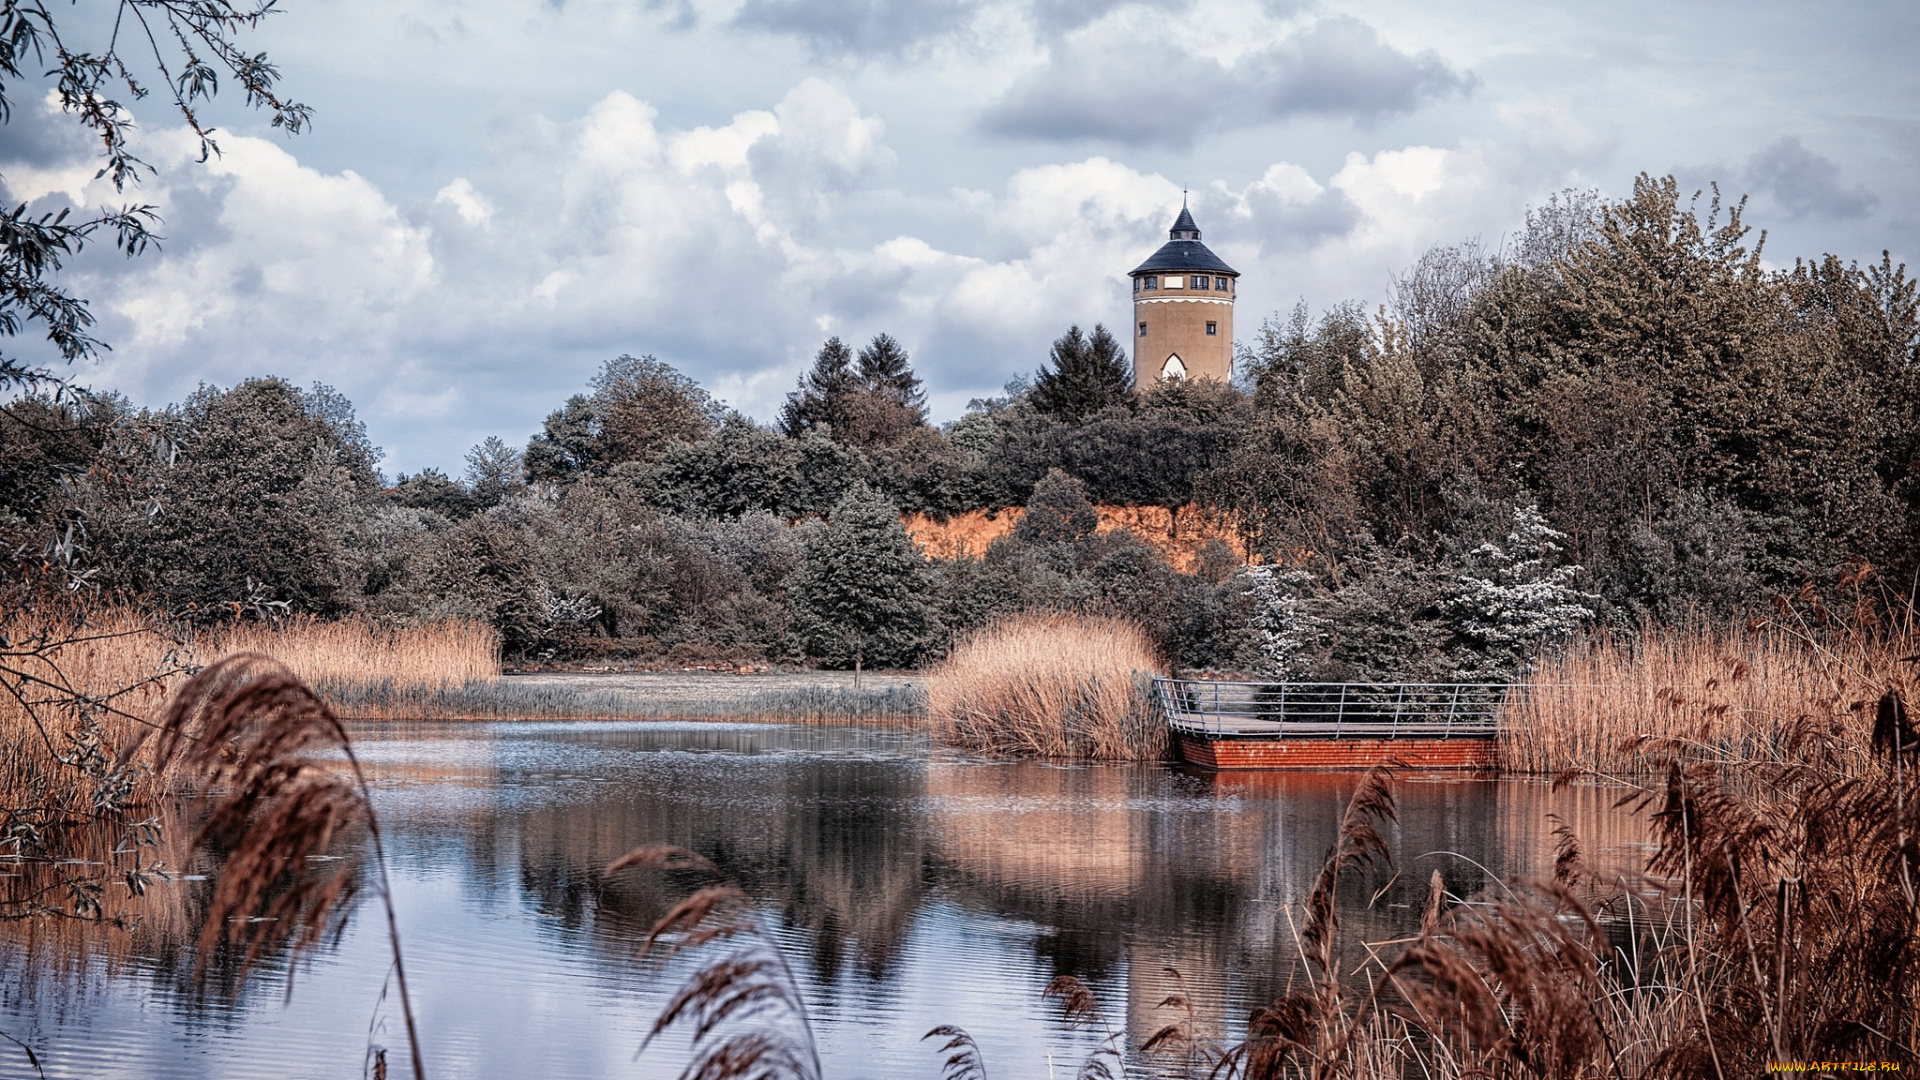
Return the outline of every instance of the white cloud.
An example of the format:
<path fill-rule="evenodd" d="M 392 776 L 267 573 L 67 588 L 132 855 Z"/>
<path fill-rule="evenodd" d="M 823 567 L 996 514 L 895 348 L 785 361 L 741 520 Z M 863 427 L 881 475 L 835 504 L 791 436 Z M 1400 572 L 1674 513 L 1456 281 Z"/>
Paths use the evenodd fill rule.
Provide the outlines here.
<path fill-rule="evenodd" d="M 483 226 L 489 222 L 493 214 L 493 206 L 479 194 L 468 179 L 461 177 L 454 180 L 436 193 L 436 202 L 443 202 L 453 207 L 463 220 L 469 224 Z"/>
<path fill-rule="evenodd" d="M 122 320 L 104 380 L 156 399 L 176 398 L 200 378 L 224 383 L 267 372 L 334 383 L 354 399 L 401 469 L 446 462 L 490 430 L 521 438 L 603 359 L 622 351 L 661 355 L 748 412 L 770 417 L 826 330 L 856 339 L 885 328 L 913 348 L 938 408 L 950 409 L 1035 365 L 1067 323 L 1127 322 L 1125 273 L 1162 241 L 1181 194 L 1170 179 L 1103 156 L 1016 169 L 997 191 L 950 191 L 945 210 L 972 222 L 972 243 L 940 244 L 912 232 L 862 239 L 847 201 L 883 197 L 896 158 L 881 123 L 836 85 L 809 78 L 768 109 L 739 111 L 727 125 L 664 129 L 654 106 L 620 91 L 605 96 L 572 123 L 523 125 L 496 147 L 493 171 L 452 179 L 411 216 L 355 173 L 321 174 L 267 141 L 230 137 L 224 157 L 201 169 L 180 162 L 191 143 L 175 132 L 153 139 L 169 155 L 163 182 L 152 187 L 168 216 L 204 217 L 188 242 L 137 262 L 100 293 Z M 1256 319 L 1299 293 L 1365 295 L 1427 244 L 1506 225 L 1533 192 L 1493 147 L 1410 147 L 1351 157 L 1325 180 L 1282 160 L 1240 187 L 1218 182 L 1193 194 L 1209 242 L 1245 273 L 1241 320 Z"/>
<path fill-rule="evenodd" d="M 166 248 L 133 261 L 89 257 L 78 280 L 117 350 L 87 379 L 156 403 L 177 399 L 201 379 L 223 383 L 265 372 L 332 382 L 353 397 L 397 468 L 456 467 L 463 449 L 489 432 L 522 439 L 608 356 L 653 352 L 753 414 L 770 417 L 823 336 L 891 332 L 911 348 L 940 413 L 1035 367 L 1065 325 L 1128 322 L 1125 273 L 1163 241 L 1186 179 L 1208 243 L 1242 272 L 1240 333 L 1303 296 L 1315 305 L 1381 298 L 1388 278 L 1433 243 L 1499 237 L 1556 188 L 1613 180 L 1618 161 L 1660 171 L 1638 128 L 1596 104 L 1591 87 L 1511 74 L 1522 61 L 1587 72 L 1547 50 L 1470 54 L 1377 9 L 1181 0 L 990 0 L 930 21 L 892 3 L 866 3 L 842 25 L 827 4 L 759 3 L 760 34 L 725 30 L 744 9 L 729 0 L 701 0 L 686 36 L 659 36 L 660 11 L 602 0 L 573 0 L 532 17 L 479 3 L 463 10 L 468 32 L 404 51 L 431 69 L 418 77 L 470 88 L 463 121 L 380 128 L 346 94 L 313 140 L 286 143 L 223 132 L 224 157 L 199 167 L 181 135 L 148 127 L 141 148 L 162 170 L 136 194 L 165 213 Z M 1849 141 L 1805 127 L 1808 145 L 1849 157 L 1832 165 L 1772 130 L 1710 155 L 1745 161 L 1776 202 L 1810 222 L 1879 221 Z M 1081 71 L 1059 100 L 1082 114 L 1020 113 L 1075 137 L 1115 106 L 1116 141 L 1157 147 L 1099 156 L 976 135 L 982 112 L 1044 102 L 1024 90 Z M 0 149 L 10 194 L 57 204 L 64 190 L 108 202 L 80 148 L 49 130 Z M 477 90 L 472 71 L 528 70 L 563 88 L 536 107 Z M 885 54 L 805 63 L 794 34 L 820 47 L 884 37 Z M 360 123 L 422 150 L 417 159 L 334 134 Z M 1137 109 L 1140 70 L 1189 114 Z M 554 46 L 589 24 L 598 36 L 575 51 Z M 1461 96 L 1465 56 L 1486 82 Z M 1245 99 L 1216 111 L 1205 97 L 1216 89 Z M 635 68 L 636 49 L 661 45 L 657 62 Z M 1208 135 L 1257 123 L 1264 134 Z"/>

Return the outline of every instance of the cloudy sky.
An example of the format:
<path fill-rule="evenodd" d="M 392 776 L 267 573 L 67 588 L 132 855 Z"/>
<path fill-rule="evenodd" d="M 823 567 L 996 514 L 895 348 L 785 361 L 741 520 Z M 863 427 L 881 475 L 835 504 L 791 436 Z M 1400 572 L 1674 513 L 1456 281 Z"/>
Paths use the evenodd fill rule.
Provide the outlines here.
<path fill-rule="evenodd" d="M 1920 7 L 1909 3 L 1547 3 L 1494 0 L 290 0 L 257 38 L 316 116 L 312 132 L 288 139 L 228 99 L 214 109 L 223 154 L 207 164 L 159 105 L 140 105 L 140 152 L 159 169 L 136 193 L 164 214 L 165 248 L 134 261 L 88 257 L 70 281 L 93 302 L 112 354 L 75 375 L 151 405 L 262 373 L 333 384 L 353 398 L 391 473 L 434 465 L 457 473 L 466 448 L 490 433 L 521 441 L 608 356 L 653 353 L 750 415 L 770 419 L 823 338 L 891 332 L 910 348 L 940 420 L 1038 364 L 1067 324 L 1128 323 L 1126 272 L 1162 241 L 1186 186 L 1208 244 L 1240 270 L 1239 337 L 1278 309 L 1383 299 L 1391 276 L 1431 245 L 1474 238 L 1495 247 L 1553 192 L 1572 187 L 1623 195 L 1641 170 L 1745 194 L 1771 263 L 1831 251 L 1850 259 L 1920 259 L 1915 176 L 1920 174 Z M 29 99 L 0 132 L 0 171 L 8 197 L 42 206 L 109 201 L 84 136 Z"/>

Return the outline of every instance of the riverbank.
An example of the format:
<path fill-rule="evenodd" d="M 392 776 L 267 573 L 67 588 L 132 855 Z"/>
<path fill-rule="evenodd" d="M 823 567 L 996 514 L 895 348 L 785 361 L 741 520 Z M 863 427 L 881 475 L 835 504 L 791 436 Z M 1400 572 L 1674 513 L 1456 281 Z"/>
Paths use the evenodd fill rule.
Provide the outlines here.
<path fill-rule="evenodd" d="M 506 674 L 493 679 L 440 686 L 384 680 L 321 679 L 315 688 L 345 719 L 366 720 L 707 720 L 898 725 L 918 724 L 926 714 L 924 676 L 909 672 L 866 673 L 857 683 L 851 672 L 816 671 L 745 673 L 692 672 Z"/>

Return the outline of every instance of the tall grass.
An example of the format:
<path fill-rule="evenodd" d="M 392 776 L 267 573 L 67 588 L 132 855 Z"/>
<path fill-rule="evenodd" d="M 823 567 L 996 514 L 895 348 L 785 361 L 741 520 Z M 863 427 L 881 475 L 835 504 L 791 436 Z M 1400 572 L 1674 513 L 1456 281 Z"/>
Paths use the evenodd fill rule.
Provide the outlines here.
<path fill-rule="evenodd" d="M 1628 638 L 1596 634 L 1541 662 L 1528 689 L 1516 691 L 1501 714 L 1501 765 L 1507 771 L 1556 774 L 1570 769 L 1623 777 L 1660 770 L 1677 753 L 1726 761 L 1790 761 L 1794 725 L 1809 721 L 1837 734 L 1850 772 L 1864 761 L 1867 731 L 1857 721 L 1890 686 L 1913 696 L 1914 666 L 1905 660 L 1920 650 L 1920 639 L 1905 628 L 1883 633 L 1813 633 L 1791 624 L 1681 629 L 1648 624 Z"/>
<path fill-rule="evenodd" d="M 122 752 L 136 742 L 147 717 L 158 710 L 183 678 L 189 653 L 164 628 L 136 610 L 112 606 L 89 608 L 68 595 L 0 596 L 0 792 L 5 792 L 4 834 L 18 838 L 21 824 L 43 829 L 51 823 L 88 820 L 104 808 L 147 804 L 161 787 L 157 775 L 144 758 Z"/>
<path fill-rule="evenodd" d="M 271 655 L 308 684 L 384 684 L 412 688 L 449 688 L 497 680 L 502 667 L 499 635 L 485 624 L 465 619 L 393 628 L 359 618 L 327 622 L 301 616 L 281 624 L 239 623 L 208 631 L 195 645 L 204 662 L 233 653 L 254 652 Z"/>
<path fill-rule="evenodd" d="M 1167 732 L 1152 703 L 1149 679 L 1163 668 L 1148 637 L 1134 624 L 1114 618 L 1053 614 L 1023 616 L 994 624 L 961 641 L 926 677 L 928 718 L 938 739 L 950 745 L 992 753 L 1063 759 L 1147 760 L 1167 754 Z"/>

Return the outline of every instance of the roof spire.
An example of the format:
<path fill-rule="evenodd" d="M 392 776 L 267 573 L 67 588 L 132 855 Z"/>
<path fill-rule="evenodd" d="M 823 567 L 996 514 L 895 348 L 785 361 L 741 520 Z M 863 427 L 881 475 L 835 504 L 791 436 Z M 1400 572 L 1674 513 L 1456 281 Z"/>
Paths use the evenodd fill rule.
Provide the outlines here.
<path fill-rule="evenodd" d="M 1183 192 L 1183 204 L 1179 215 L 1169 232 L 1170 240 L 1187 240 L 1198 241 L 1202 236 L 1187 206 L 1185 197 Z"/>

